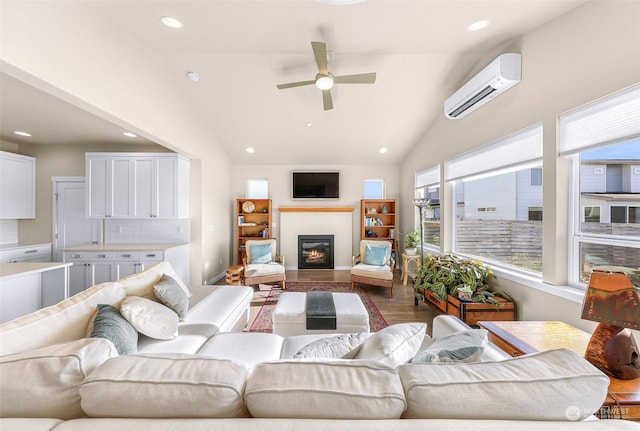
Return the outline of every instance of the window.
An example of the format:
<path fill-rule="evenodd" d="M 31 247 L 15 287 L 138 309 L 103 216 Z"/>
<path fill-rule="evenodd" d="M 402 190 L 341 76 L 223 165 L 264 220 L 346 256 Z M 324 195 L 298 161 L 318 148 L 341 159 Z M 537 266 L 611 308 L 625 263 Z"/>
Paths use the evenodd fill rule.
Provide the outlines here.
<path fill-rule="evenodd" d="M 542 188 L 534 185 L 535 176 L 539 174 L 540 182 L 542 171 L 542 125 L 539 124 L 447 161 L 445 177 L 453 183 L 455 211 L 455 224 L 453 250 L 457 253 L 475 256 L 496 263 L 531 271 L 542 272 Z"/>
<path fill-rule="evenodd" d="M 531 186 L 542 186 L 542 169 L 540 168 L 532 168 L 530 172 L 531 176 Z"/>
<path fill-rule="evenodd" d="M 560 154 L 571 158 L 574 166 L 571 194 L 574 202 L 574 209 L 570 227 L 571 236 L 569 277 L 572 284 L 585 285 L 593 268 L 605 266 L 640 268 L 640 226 L 637 222 L 638 209 L 640 205 L 640 174 L 636 173 L 640 159 L 640 84 L 629 88 L 564 114 L 559 117 Z"/>
<path fill-rule="evenodd" d="M 268 179 L 247 179 L 247 198 L 260 199 L 268 199 Z"/>
<path fill-rule="evenodd" d="M 528 212 L 528 220 L 533 221 L 542 221 L 542 207 L 529 207 Z"/>
<path fill-rule="evenodd" d="M 584 206 L 584 222 L 587 223 L 600 223 L 600 207 L 598 206 Z"/>
<path fill-rule="evenodd" d="M 384 199 L 384 180 L 380 179 L 364 179 L 364 199 Z"/>
<path fill-rule="evenodd" d="M 416 198 L 430 199 L 429 205 L 423 209 L 423 220 L 419 220 L 419 212 L 416 208 L 415 220 L 418 227 L 422 224 L 423 230 L 423 238 L 424 244 L 433 248 L 440 248 L 440 166 L 437 165 L 430 168 L 419 171 L 416 175 L 415 184 L 416 188 L 415 193 Z"/>

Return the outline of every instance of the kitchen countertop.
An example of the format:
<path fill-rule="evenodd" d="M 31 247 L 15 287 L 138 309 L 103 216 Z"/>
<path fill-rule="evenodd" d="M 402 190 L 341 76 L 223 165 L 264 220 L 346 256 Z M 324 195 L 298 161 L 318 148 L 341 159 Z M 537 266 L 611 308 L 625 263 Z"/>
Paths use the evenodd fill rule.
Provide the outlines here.
<path fill-rule="evenodd" d="M 168 249 L 184 245 L 189 243 L 173 243 L 165 244 L 90 244 L 66 248 L 62 251 L 69 252 L 75 252 L 82 251 L 86 252 L 115 251 L 157 251 L 159 250 L 164 251 Z"/>
<path fill-rule="evenodd" d="M 14 277 L 38 273 L 54 270 L 70 266 L 73 264 L 72 263 L 58 262 L 55 263 L 51 262 L 20 262 L 16 263 L 0 263 L 0 279 L 4 280 L 9 278 Z"/>
<path fill-rule="evenodd" d="M 0 251 L 7 250 L 17 249 L 22 248 L 28 248 L 46 246 L 51 246 L 51 242 L 41 243 L 28 243 L 24 242 L 26 243 L 16 243 L 4 244 L 0 244 Z"/>

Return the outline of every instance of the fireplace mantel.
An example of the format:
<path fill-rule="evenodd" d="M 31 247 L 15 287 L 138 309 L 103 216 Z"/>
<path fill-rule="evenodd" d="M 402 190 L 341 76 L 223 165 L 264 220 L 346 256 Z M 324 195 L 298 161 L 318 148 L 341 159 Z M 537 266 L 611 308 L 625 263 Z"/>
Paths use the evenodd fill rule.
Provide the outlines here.
<path fill-rule="evenodd" d="M 352 212 L 356 209 L 353 207 L 279 207 L 277 211 L 284 212 Z"/>

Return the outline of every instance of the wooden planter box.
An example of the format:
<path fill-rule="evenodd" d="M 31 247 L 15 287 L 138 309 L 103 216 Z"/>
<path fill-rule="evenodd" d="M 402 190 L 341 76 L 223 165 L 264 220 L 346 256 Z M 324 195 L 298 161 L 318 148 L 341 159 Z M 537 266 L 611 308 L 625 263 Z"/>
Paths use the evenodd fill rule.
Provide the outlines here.
<path fill-rule="evenodd" d="M 483 303 L 463 302 L 450 295 L 447 302 L 447 314 L 454 315 L 462 320 L 470 326 L 477 325 L 477 321 L 511 321 L 516 320 L 516 311 L 514 303 L 500 297 L 494 297 L 503 304 L 500 306 L 488 303 Z"/>
<path fill-rule="evenodd" d="M 456 316 L 470 326 L 477 326 L 477 321 L 511 321 L 516 320 L 516 308 L 514 303 L 500 297 L 495 298 L 503 304 L 500 306 L 488 303 L 482 303 L 464 302 L 450 295 L 446 301 L 438 299 L 430 290 L 416 289 L 418 293 L 424 296 L 424 302 L 437 313 L 443 313 Z M 418 298 L 414 304 L 418 306 Z"/>
<path fill-rule="evenodd" d="M 447 313 L 447 300 L 441 300 L 434 295 L 430 290 L 425 290 L 423 294 L 425 299 L 425 303 L 431 307 L 435 311 L 441 313 Z"/>

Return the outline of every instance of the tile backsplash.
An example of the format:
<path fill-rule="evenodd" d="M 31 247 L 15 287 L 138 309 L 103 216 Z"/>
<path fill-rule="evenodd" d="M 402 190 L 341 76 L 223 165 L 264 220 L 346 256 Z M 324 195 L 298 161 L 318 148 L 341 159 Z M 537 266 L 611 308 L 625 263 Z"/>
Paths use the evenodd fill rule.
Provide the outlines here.
<path fill-rule="evenodd" d="M 125 244 L 136 243 L 142 244 L 157 243 L 188 243 L 190 240 L 190 234 L 189 230 L 190 224 L 190 219 L 170 220 L 110 220 L 106 219 L 104 225 L 104 243 L 111 243 Z"/>

